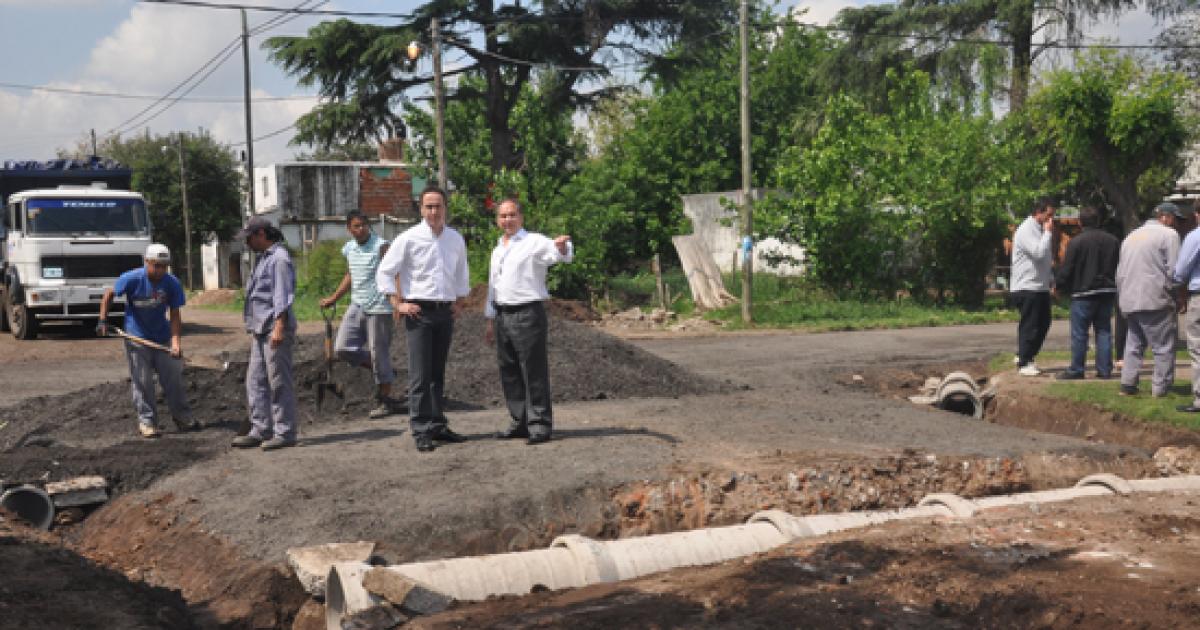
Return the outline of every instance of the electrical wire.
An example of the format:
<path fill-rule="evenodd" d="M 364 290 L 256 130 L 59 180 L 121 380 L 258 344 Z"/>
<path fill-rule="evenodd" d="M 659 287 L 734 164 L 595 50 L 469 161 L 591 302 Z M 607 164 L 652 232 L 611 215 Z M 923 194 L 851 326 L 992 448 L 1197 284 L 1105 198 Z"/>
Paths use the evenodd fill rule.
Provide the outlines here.
<path fill-rule="evenodd" d="M 151 95 L 141 95 L 112 92 L 30 85 L 4 82 L 0 82 L 0 87 L 33 91 L 41 91 L 95 97 L 100 97 L 131 100 L 156 100 L 162 97 Z M 181 101 L 193 103 L 239 103 L 243 101 L 243 97 L 194 96 L 180 99 Z M 319 95 L 264 97 L 254 99 L 256 101 L 295 101 L 319 98 Z"/>
<path fill-rule="evenodd" d="M 189 76 L 151 104 L 123 122 L 109 130 L 108 134 L 121 133 L 135 127 L 147 124 L 165 112 L 179 102 L 214 73 L 237 52 L 238 44 L 242 38 L 240 35 L 234 37 L 225 47 Z M 249 30 L 249 35 L 256 35 L 297 18 L 306 10 L 305 6 L 315 0 L 305 0 L 291 9 L 281 9 L 281 14 Z M 171 97 L 174 93 L 184 88 L 188 83 L 192 84 L 176 97 Z M 323 0 L 314 6 L 323 6 L 329 0 Z M 163 105 L 155 113 L 148 114 L 161 104 Z M 196 78 L 203 71 L 203 76 Z"/>

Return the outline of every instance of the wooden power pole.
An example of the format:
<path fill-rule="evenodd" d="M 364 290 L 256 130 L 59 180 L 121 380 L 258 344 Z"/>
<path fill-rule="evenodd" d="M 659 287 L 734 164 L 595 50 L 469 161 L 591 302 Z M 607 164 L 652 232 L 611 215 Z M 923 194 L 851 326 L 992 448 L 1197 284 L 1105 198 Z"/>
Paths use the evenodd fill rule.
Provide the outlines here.
<path fill-rule="evenodd" d="M 750 98 L 749 69 L 749 9 L 747 0 L 740 0 L 740 97 L 741 143 L 742 197 L 741 215 L 743 266 L 742 301 L 742 318 L 744 323 L 748 324 L 752 322 L 752 281 L 753 255 L 751 155 Z"/>

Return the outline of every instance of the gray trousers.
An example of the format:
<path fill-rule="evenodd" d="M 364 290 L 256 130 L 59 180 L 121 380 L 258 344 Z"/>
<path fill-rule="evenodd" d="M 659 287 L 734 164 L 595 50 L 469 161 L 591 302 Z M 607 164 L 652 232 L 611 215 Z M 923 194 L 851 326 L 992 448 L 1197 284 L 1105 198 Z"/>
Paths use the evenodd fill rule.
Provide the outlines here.
<path fill-rule="evenodd" d="M 1192 377 L 1193 405 L 1200 405 L 1200 294 L 1193 294 L 1189 298 L 1187 311 L 1184 315 L 1184 323 L 1188 350 L 1192 363 Z"/>
<path fill-rule="evenodd" d="M 251 349 L 246 378 L 246 387 L 251 429 L 249 435 L 262 439 L 277 437 L 294 440 L 298 437 L 297 408 L 292 369 L 292 357 L 295 338 L 294 330 L 285 333 L 284 341 L 276 348 L 270 346 L 270 334 L 251 334 Z"/>
<path fill-rule="evenodd" d="M 453 332 L 453 318 L 450 306 L 432 308 L 426 303 L 417 302 L 423 309 L 419 316 L 405 318 L 406 337 L 408 348 L 409 385 L 408 394 L 411 431 L 414 437 L 426 434 L 435 435 L 448 425 L 444 412 L 444 391 L 445 369 Z"/>
<path fill-rule="evenodd" d="M 370 362 L 376 384 L 391 384 L 394 380 L 394 371 L 391 363 L 390 348 L 394 327 L 392 314 L 366 314 L 359 304 L 351 304 L 341 322 L 335 342 L 335 351 L 338 357 L 351 365 L 358 366 Z"/>
<path fill-rule="evenodd" d="M 1154 359 L 1154 371 L 1152 381 L 1152 394 L 1156 396 L 1164 396 L 1174 382 L 1175 362 L 1175 346 L 1177 335 L 1177 317 L 1174 308 L 1155 311 L 1145 311 L 1126 313 L 1128 329 L 1121 379 L 1121 385 L 1137 387 L 1144 352 L 1147 347 L 1151 349 Z"/>
<path fill-rule="evenodd" d="M 526 426 L 531 436 L 549 435 L 552 429 L 552 411 L 547 350 L 548 319 L 542 302 L 535 302 L 518 307 L 498 307 L 494 323 L 497 354 L 501 381 L 507 405 L 514 427 Z"/>
<path fill-rule="evenodd" d="M 125 341 L 125 350 L 130 372 L 132 396 L 134 405 L 140 424 L 155 427 L 159 426 L 157 415 L 154 378 L 156 373 L 172 416 L 177 420 L 184 421 L 190 420 L 191 414 L 183 386 L 182 371 L 182 361 L 171 356 L 165 352 Z"/>

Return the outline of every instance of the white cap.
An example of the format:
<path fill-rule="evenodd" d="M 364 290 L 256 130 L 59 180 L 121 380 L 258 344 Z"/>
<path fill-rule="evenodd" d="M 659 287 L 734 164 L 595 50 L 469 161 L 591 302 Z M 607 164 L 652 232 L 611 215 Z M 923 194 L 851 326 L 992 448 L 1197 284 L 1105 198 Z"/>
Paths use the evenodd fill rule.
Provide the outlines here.
<path fill-rule="evenodd" d="M 164 244 L 154 243 L 147 248 L 145 255 L 145 260 L 155 262 L 170 263 L 170 254 L 168 249 Z"/>

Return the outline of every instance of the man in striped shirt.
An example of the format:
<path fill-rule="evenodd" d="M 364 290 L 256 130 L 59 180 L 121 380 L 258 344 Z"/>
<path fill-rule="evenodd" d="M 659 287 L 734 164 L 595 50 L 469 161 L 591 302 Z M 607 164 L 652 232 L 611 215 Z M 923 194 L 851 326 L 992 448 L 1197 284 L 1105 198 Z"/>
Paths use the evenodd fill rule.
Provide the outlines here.
<path fill-rule="evenodd" d="M 349 291 L 351 297 L 350 304 L 340 325 L 335 344 L 335 350 L 339 358 L 352 365 L 372 369 L 377 387 L 377 405 L 368 415 L 372 418 L 382 418 L 395 412 L 395 404 L 391 396 L 394 373 L 391 363 L 390 348 L 394 328 L 391 306 L 385 295 L 380 292 L 376 283 L 376 274 L 380 261 L 388 248 L 388 242 L 372 232 L 366 216 L 356 209 L 347 214 L 347 229 L 353 238 L 341 248 L 349 269 L 334 293 L 320 302 L 322 308 L 330 307 Z"/>

